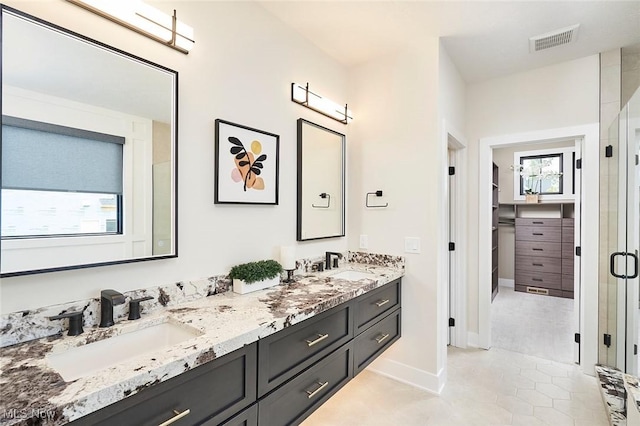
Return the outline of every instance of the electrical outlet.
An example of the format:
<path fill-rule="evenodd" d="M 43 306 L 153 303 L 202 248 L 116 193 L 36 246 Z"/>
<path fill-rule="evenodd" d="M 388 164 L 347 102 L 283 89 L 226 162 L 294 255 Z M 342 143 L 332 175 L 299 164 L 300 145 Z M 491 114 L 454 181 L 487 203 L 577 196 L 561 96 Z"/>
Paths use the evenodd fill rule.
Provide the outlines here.
<path fill-rule="evenodd" d="M 368 236 L 366 235 L 360 235 L 359 246 L 360 249 L 367 249 L 368 247 Z"/>
<path fill-rule="evenodd" d="M 408 253 L 420 253 L 420 242 L 421 242 L 420 238 L 414 237 L 405 237 L 405 252 Z"/>

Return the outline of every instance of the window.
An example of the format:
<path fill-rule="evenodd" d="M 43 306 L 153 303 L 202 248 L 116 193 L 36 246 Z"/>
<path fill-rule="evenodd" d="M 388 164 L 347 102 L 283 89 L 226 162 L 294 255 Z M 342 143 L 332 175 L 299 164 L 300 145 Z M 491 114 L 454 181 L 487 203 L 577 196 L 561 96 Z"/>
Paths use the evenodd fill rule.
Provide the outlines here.
<path fill-rule="evenodd" d="M 34 121 L 4 116 L 2 128 L 2 238 L 30 238 L 50 236 L 68 236 L 122 233 L 123 151 L 124 138 L 120 137 Z"/>
<path fill-rule="evenodd" d="M 529 156 L 524 156 L 520 157 L 520 196 L 528 193 L 539 194 L 563 194 L 563 153 L 556 154 Z"/>

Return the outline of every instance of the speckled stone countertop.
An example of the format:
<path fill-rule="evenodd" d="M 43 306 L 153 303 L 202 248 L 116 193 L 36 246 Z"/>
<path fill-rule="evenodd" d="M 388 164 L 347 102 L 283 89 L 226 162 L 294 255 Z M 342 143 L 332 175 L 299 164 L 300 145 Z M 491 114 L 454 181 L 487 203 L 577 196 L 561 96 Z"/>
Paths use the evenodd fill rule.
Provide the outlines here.
<path fill-rule="evenodd" d="M 206 297 L 145 315 L 137 321 L 124 320 L 107 329 L 93 327 L 80 336 L 56 335 L 0 348 L 0 425 L 25 424 L 39 424 L 56 425 L 63 424 L 116 402 L 154 384 L 164 381 L 329 309 L 381 286 L 404 275 L 404 264 L 400 267 L 353 263 L 349 263 L 347 267 L 322 273 L 297 275 L 294 282 L 243 295 L 227 292 Z M 140 328 L 145 328 L 164 322 L 172 322 L 197 329 L 203 334 L 163 350 L 145 354 L 100 371 L 94 375 L 67 382 L 48 365 L 47 356 L 70 347 L 80 346 Z M 372 272 L 377 278 L 354 281 L 334 278 L 329 276 L 345 269 Z"/>
<path fill-rule="evenodd" d="M 623 373 L 616 369 L 602 365 L 596 365 L 595 370 L 599 380 L 601 392 L 608 413 L 611 426 L 626 426 L 627 422 L 626 419 L 625 404 L 626 396 L 623 378 Z"/>
<path fill-rule="evenodd" d="M 635 409 L 640 411 L 640 387 L 639 378 L 635 376 L 632 376 L 628 374 L 624 374 L 623 376 L 625 387 L 628 393 L 631 397 L 631 401 L 635 401 L 636 405 Z M 634 408 L 630 407 L 627 407 L 628 410 Z"/>

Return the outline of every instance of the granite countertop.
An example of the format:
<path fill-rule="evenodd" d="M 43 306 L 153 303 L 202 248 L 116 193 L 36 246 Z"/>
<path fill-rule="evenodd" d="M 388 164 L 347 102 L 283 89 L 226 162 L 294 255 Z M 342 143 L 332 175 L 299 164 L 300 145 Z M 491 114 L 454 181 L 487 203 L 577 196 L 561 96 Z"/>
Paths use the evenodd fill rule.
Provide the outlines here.
<path fill-rule="evenodd" d="M 623 379 L 624 379 L 625 387 L 628 393 L 631 397 L 631 401 L 635 401 L 636 406 L 635 409 L 640 410 L 640 387 L 639 378 L 628 374 L 624 374 Z M 627 407 L 628 410 L 632 407 Z"/>
<path fill-rule="evenodd" d="M 77 336 L 56 335 L 10 346 L 0 349 L 0 425 L 33 424 L 34 419 L 41 420 L 40 424 L 57 425 L 66 423 L 118 401 L 156 383 L 164 381 L 329 309 L 403 276 L 405 269 L 367 264 L 349 263 L 347 267 L 320 273 L 297 275 L 294 282 L 243 295 L 228 292 L 207 297 L 154 312 L 134 321 L 121 321 L 113 327 L 86 329 L 84 334 Z M 71 347 L 84 345 L 139 328 L 145 328 L 163 322 L 172 322 L 197 329 L 203 334 L 166 349 L 147 353 L 100 371 L 94 375 L 67 382 L 47 364 L 47 355 Z M 377 278 L 352 281 L 330 277 L 341 270 L 356 270 L 374 273 Z"/>

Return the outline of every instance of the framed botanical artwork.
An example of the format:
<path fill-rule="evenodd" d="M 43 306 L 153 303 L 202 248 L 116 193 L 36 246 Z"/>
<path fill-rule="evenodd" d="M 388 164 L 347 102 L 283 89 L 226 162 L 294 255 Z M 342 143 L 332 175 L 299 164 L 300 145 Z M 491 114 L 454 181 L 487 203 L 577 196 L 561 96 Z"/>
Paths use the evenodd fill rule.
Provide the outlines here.
<path fill-rule="evenodd" d="M 278 205 L 279 155 L 279 139 L 278 135 L 219 119 L 215 119 L 215 204 L 267 204 Z"/>

